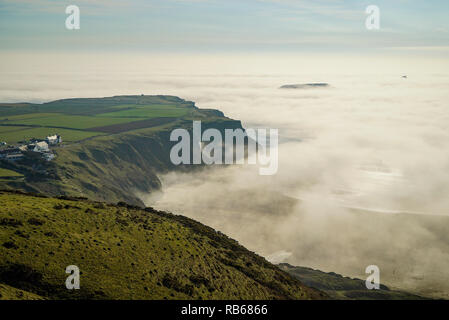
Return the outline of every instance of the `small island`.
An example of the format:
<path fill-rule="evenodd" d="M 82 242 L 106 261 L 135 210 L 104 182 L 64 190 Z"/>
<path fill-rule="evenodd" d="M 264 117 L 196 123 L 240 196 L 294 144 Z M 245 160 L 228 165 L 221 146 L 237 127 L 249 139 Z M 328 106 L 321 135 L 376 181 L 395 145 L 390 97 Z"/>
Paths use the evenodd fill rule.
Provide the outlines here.
<path fill-rule="evenodd" d="M 329 87 L 329 84 L 327 83 L 307 83 L 305 84 L 291 84 L 283 85 L 279 88 L 282 89 L 299 89 L 312 88 L 316 88 Z"/>

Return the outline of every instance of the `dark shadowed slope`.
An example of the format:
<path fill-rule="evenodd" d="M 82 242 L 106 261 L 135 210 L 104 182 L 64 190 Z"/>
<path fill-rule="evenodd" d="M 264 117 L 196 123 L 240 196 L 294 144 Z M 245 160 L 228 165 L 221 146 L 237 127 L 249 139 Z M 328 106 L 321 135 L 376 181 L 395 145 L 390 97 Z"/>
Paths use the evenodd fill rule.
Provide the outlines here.
<path fill-rule="evenodd" d="M 423 299 L 422 297 L 404 292 L 391 290 L 386 285 L 381 285 L 379 290 L 369 290 L 366 288 L 365 281 L 360 279 L 345 277 L 332 272 L 328 273 L 305 267 L 292 266 L 286 263 L 281 263 L 279 267 L 310 287 L 315 288 L 327 293 L 331 298 L 338 299 L 377 300 L 408 300 Z"/>

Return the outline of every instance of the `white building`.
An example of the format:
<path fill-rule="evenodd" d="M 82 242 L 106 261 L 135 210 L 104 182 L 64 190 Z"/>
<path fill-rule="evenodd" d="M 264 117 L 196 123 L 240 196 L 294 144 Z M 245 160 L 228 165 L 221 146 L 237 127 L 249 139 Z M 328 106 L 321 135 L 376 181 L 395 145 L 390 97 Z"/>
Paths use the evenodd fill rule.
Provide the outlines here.
<path fill-rule="evenodd" d="M 14 161 L 23 158 L 23 155 L 20 149 L 16 148 L 10 148 L 12 149 L 2 150 L 0 152 L 0 159 L 8 160 L 9 161 Z"/>
<path fill-rule="evenodd" d="M 49 148 L 47 142 L 43 141 L 41 142 L 39 142 L 35 143 L 35 146 L 33 150 L 35 152 L 49 152 Z"/>
<path fill-rule="evenodd" d="M 24 157 L 23 154 L 19 153 L 15 154 L 10 154 L 6 155 L 5 160 L 14 161 L 20 159 L 22 159 Z"/>
<path fill-rule="evenodd" d="M 57 135 L 47 136 L 46 140 L 50 145 L 54 145 L 58 144 L 62 142 L 62 140 L 61 136 L 56 134 Z"/>

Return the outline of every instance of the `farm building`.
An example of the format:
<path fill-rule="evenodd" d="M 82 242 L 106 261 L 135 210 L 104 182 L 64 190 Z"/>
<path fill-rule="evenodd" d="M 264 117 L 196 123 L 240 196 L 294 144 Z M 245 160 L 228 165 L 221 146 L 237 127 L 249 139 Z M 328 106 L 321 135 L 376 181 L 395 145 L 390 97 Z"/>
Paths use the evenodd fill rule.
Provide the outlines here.
<path fill-rule="evenodd" d="M 62 137 L 60 135 L 56 134 L 57 135 L 47 136 L 46 141 L 49 145 L 56 145 L 62 142 Z"/>
<path fill-rule="evenodd" d="M 33 151 L 36 152 L 48 152 L 50 151 L 47 143 L 48 142 L 42 141 L 34 144 L 34 148 Z"/>
<path fill-rule="evenodd" d="M 23 158 L 23 155 L 20 149 L 18 148 L 11 148 L 9 149 L 1 150 L 0 153 L 0 159 L 8 160 L 9 161 L 14 161 Z"/>

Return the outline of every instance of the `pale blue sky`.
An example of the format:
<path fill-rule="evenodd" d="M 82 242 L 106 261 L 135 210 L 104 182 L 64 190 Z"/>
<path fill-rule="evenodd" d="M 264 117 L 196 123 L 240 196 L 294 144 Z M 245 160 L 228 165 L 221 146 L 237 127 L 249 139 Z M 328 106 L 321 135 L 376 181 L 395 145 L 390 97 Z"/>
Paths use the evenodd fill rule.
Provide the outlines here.
<path fill-rule="evenodd" d="M 112 52 L 133 51 L 154 52 L 297 52 L 371 51 L 388 48 L 404 48 L 432 50 L 447 50 L 449 43 L 449 1 L 445 0 L 308 0 L 95 0 L 70 0 L 0 0 L 0 50 L 108 51 Z M 379 6 L 381 13 L 381 31 L 369 31 L 365 29 L 365 7 L 371 4 Z M 65 30 L 65 7 L 71 4 L 79 5 L 81 12 L 81 29 L 74 31 Z"/>

